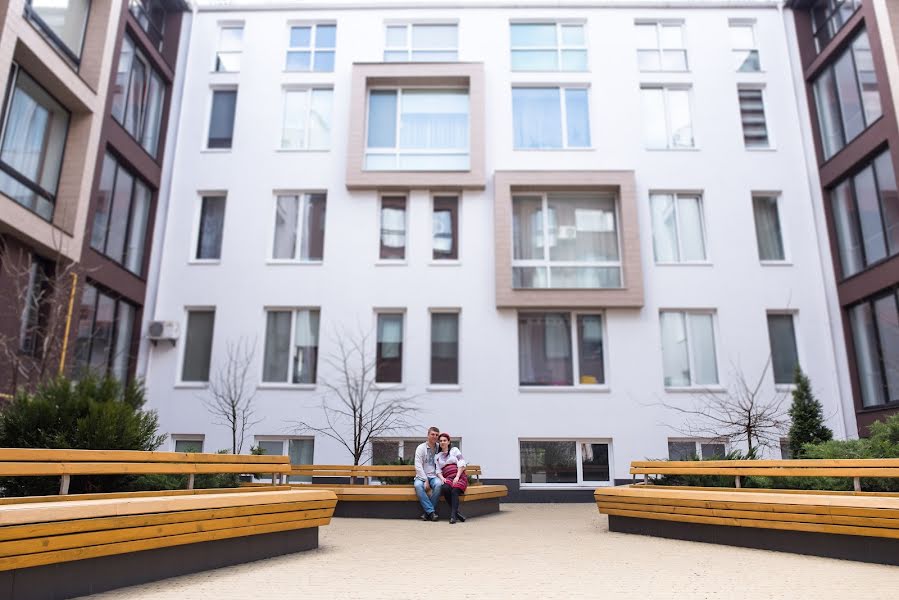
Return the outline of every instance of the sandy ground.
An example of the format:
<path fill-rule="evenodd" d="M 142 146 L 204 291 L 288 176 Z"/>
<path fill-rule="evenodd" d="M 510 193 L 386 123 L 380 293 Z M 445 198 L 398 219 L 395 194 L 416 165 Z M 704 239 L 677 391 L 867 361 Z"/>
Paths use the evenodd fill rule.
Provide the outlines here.
<path fill-rule="evenodd" d="M 345 599 L 568 598 L 785 599 L 794 600 L 834 598 L 899 599 L 899 567 L 894 567 L 608 532 L 607 517 L 598 513 L 595 504 L 505 504 L 501 513 L 469 519 L 466 523 L 352 519 L 335 519 L 320 531 L 320 549 L 167 580 L 93 596 L 91 600 L 238 600 L 273 600 L 302 598 Z M 462 578 L 462 585 L 449 583 Z"/>

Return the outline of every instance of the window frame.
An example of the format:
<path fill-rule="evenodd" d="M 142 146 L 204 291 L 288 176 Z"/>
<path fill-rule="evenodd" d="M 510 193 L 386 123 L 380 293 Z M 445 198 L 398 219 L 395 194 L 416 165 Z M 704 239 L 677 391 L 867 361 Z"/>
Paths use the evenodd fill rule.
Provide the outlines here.
<path fill-rule="evenodd" d="M 132 53 L 131 64 L 124 87 L 125 91 L 122 95 L 123 108 L 121 122 L 115 113 L 115 92 L 109 93 L 113 98 L 113 103 L 109 113 L 113 119 L 154 161 L 159 162 L 160 144 L 163 140 L 164 133 L 163 122 L 163 115 L 169 88 L 169 83 L 146 55 L 141 47 L 135 40 L 132 35 L 125 32 L 117 57 L 120 64 L 123 49 L 126 43 L 131 45 Z M 134 62 L 140 62 L 143 66 L 146 78 L 139 103 L 140 113 L 135 119 L 136 132 L 132 133 L 126 125 L 131 104 L 131 83 L 134 73 Z M 152 152 L 145 146 L 149 124 L 148 120 L 151 97 L 151 82 L 154 77 L 159 81 L 161 93 L 159 100 L 159 111 L 155 134 L 155 144 Z M 114 66 L 116 78 L 119 73 L 119 63 Z"/>
<path fill-rule="evenodd" d="M 652 208 L 653 198 L 657 196 L 672 196 L 675 215 L 675 233 L 677 237 L 677 244 L 678 260 L 672 261 L 658 260 L 655 242 L 653 238 L 653 255 L 655 264 L 661 266 L 706 265 L 713 265 L 708 238 L 708 226 L 705 211 L 704 195 L 702 191 L 686 191 L 654 190 L 650 189 L 649 197 L 651 233 L 654 233 L 655 223 L 652 217 Z M 694 197 L 698 199 L 700 212 L 700 225 L 704 255 L 703 260 L 682 260 L 683 255 L 679 201 L 682 197 Z"/>
<path fill-rule="evenodd" d="M 891 297 L 898 316 L 899 314 L 899 299 L 897 287 L 892 287 L 886 290 L 871 295 L 845 308 L 848 317 L 849 327 L 847 339 L 851 341 L 854 364 L 853 384 L 859 390 L 860 411 L 867 412 L 893 408 L 899 406 L 899 396 L 891 399 L 890 388 L 890 377 L 886 367 L 894 363 L 888 362 L 884 350 L 884 344 L 881 332 L 883 325 L 879 318 L 876 303 Z M 863 362 L 858 354 L 862 351 L 859 344 L 859 336 L 871 334 L 876 354 L 872 358 L 877 368 L 879 397 L 872 400 L 884 400 L 878 403 L 865 403 L 866 388 L 865 381 L 866 375 L 862 372 Z M 873 331 L 865 332 L 857 332 L 855 312 L 864 307 L 872 316 L 871 327 Z M 892 370 L 897 370 L 893 365 Z"/>
<path fill-rule="evenodd" d="M 304 73 L 315 74 L 334 73 L 336 69 L 337 31 L 337 21 L 319 20 L 304 21 L 300 20 L 289 20 L 287 24 L 286 41 L 284 54 L 283 73 Z M 319 48 L 317 44 L 319 26 L 333 26 L 335 30 L 335 38 L 333 46 Z M 309 68 L 304 70 L 288 68 L 291 52 L 309 52 Z M 305 27 L 311 28 L 309 46 L 292 46 L 292 29 Z M 316 55 L 321 52 L 329 52 L 333 54 L 334 64 L 331 70 L 315 70 L 315 63 Z"/>
<path fill-rule="evenodd" d="M 112 330 L 104 373 L 115 376 L 113 370 L 116 357 L 115 350 L 121 330 L 121 304 L 128 304 L 132 310 L 132 321 L 130 331 L 130 340 L 128 340 L 128 354 L 125 358 L 124 384 L 130 380 L 131 370 L 138 356 L 133 351 L 135 340 L 135 334 L 140 335 L 140 323 L 137 318 L 141 308 L 92 281 L 86 281 L 82 287 L 79 307 L 83 305 L 84 294 L 86 293 L 86 286 L 90 286 L 95 290 L 96 296 L 91 313 L 91 334 L 88 338 L 87 351 L 87 363 L 82 365 L 78 361 L 77 354 L 73 355 L 73 363 L 81 369 L 91 370 L 91 359 L 96 328 L 98 307 L 101 294 L 114 301 L 114 310 Z M 78 319 L 76 323 L 76 331 L 73 343 L 77 349 L 78 343 Z"/>
<path fill-rule="evenodd" d="M 613 437 L 549 437 L 527 436 L 518 438 L 518 458 L 519 462 L 518 469 L 519 475 L 518 480 L 520 489 L 566 490 L 564 489 L 576 490 L 600 487 L 615 487 L 615 466 Z M 521 482 L 521 442 L 571 442 L 575 444 L 576 483 L 529 483 Z M 583 469 L 582 444 L 603 444 L 607 446 L 608 452 L 609 481 L 583 480 Z"/>
<path fill-rule="evenodd" d="M 281 454 L 276 456 L 289 456 L 290 441 L 295 440 L 308 441 L 312 441 L 312 458 L 313 462 L 308 464 L 314 464 L 315 450 L 315 435 L 288 435 L 266 434 L 253 435 L 253 447 L 258 447 L 260 442 L 282 442 L 282 447 Z M 311 483 L 312 479 L 311 476 L 294 476 L 289 475 L 285 476 L 286 482 L 296 483 L 299 482 Z M 258 478 L 257 473 L 253 475 L 254 480 L 259 481 L 265 479 L 267 474 L 259 473 L 263 476 Z M 267 454 L 266 456 L 275 456 Z M 293 482 L 289 481 L 294 478 Z"/>
<path fill-rule="evenodd" d="M 239 73 L 243 70 L 242 58 L 245 41 L 246 23 L 237 19 L 236 21 L 220 21 L 216 23 L 217 37 L 211 72 L 217 74 L 232 74 Z M 222 36 L 223 32 L 228 29 L 241 29 L 240 44 L 240 50 L 221 50 Z M 219 69 L 220 63 L 219 55 L 223 53 L 232 56 L 237 55 L 239 58 L 239 65 L 236 70 L 224 69 Z"/>
<path fill-rule="evenodd" d="M 548 285 L 544 287 L 522 287 L 513 289 L 524 291 L 544 290 L 593 291 L 627 289 L 627 283 L 625 279 L 624 264 L 622 257 L 622 228 L 620 198 L 619 193 L 595 190 L 583 193 L 585 197 L 589 196 L 603 198 L 607 196 L 611 197 L 613 201 L 615 228 L 618 257 L 618 262 L 598 261 L 591 262 L 581 261 L 552 261 L 549 256 L 549 244 L 543 244 L 544 259 L 516 259 L 514 255 L 515 237 L 514 227 L 510 226 L 512 243 L 510 250 L 512 256 L 510 264 L 514 278 L 514 268 L 546 268 Z M 552 267 L 563 268 L 567 267 L 618 268 L 621 286 L 617 287 L 581 288 L 571 287 L 552 287 Z M 516 197 L 541 197 L 542 201 L 541 209 L 543 225 L 542 234 L 544 240 L 549 238 L 549 196 L 560 192 L 552 191 L 536 191 L 512 193 L 512 203 L 514 207 Z"/>
<path fill-rule="evenodd" d="M 168 16 L 168 11 L 166 11 L 160 0 L 130 0 L 128 8 L 135 20 L 147 35 L 150 40 L 154 42 L 158 51 L 161 51 L 164 43 L 165 35 L 165 20 L 164 18 L 158 28 L 152 17 L 152 11 L 145 5 L 154 4 L 162 10 L 165 16 Z"/>
<path fill-rule="evenodd" d="M 729 445 L 725 439 L 719 438 L 712 438 L 670 437 L 666 439 L 668 443 L 693 443 L 695 450 L 694 456 L 700 460 L 708 460 L 712 457 L 706 458 L 702 452 L 702 446 L 714 444 L 724 446 L 725 456 L 729 451 Z M 671 458 L 670 449 L 667 460 L 675 460 Z"/>
<path fill-rule="evenodd" d="M 319 369 L 321 342 L 321 328 L 322 308 L 318 306 L 292 306 L 268 305 L 263 308 L 263 337 L 262 358 L 260 362 L 260 372 L 257 386 L 261 389 L 276 389 L 315 390 L 319 384 Z M 265 348 L 268 332 L 268 315 L 272 312 L 289 312 L 291 316 L 290 323 L 290 336 L 288 346 L 288 358 L 287 379 L 283 381 L 266 381 L 265 376 L 266 363 Z M 310 313 L 317 312 L 319 316 L 319 328 L 316 341 L 315 374 L 314 381 L 310 383 L 294 383 L 294 366 L 296 355 L 296 325 L 297 313 L 306 311 Z"/>
<path fill-rule="evenodd" d="M 718 357 L 720 347 L 717 309 L 692 308 L 688 309 L 668 308 L 659 308 L 659 315 L 662 369 L 662 384 L 665 392 L 717 391 L 723 389 L 721 381 L 721 371 Z M 690 379 L 690 383 L 686 385 L 669 385 L 665 383 L 664 356 L 664 334 L 661 324 L 661 317 L 663 313 L 676 313 L 684 315 L 684 330 Z M 691 335 L 688 321 L 689 315 L 703 315 L 711 317 L 712 329 L 712 341 L 714 345 L 714 360 L 717 382 L 710 384 L 699 384 L 695 382 L 696 364 L 694 358 L 694 344 L 691 340 Z"/>
<path fill-rule="evenodd" d="M 407 20 L 403 21 L 387 20 L 383 23 L 383 42 L 382 61 L 386 63 L 391 62 L 398 62 L 402 63 L 409 62 L 459 62 L 459 20 L 448 19 L 450 20 Z M 416 48 L 413 44 L 413 28 L 421 26 L 452 26 L 456 28 L 456 45 L 454 49 L 434 47 L 426 47 Z M 414 59 L 414 52 L 442 52 L 447 53 L 455 51 L 455 56 L 452 60 L 436 61 L 422 61 Z M 394 47 L 388 46 L 387 39 L 388 28 L 405 27 L 405 47 Z M 387 60 L 388 52 L 395 53 L 403 52 L 407 55 L 404 60 Z"/>
<path fill-rule="evenodd" d="M 637 19 L 633 22 L 635 27 L 646 26 L 655 26 L 656 48 L 646 48 L 636 47 L 637 53 L 637 64 L 639 73 L 690 73 L 690 63 L 685 20 L 681 19 Z M 661 31 L 663 27 L 671 27 L 676 25 L 680 30 L 683 47 L 679 48 L 667 48 L 663 45 Z M 670 51 L 679 51 L 683 52 L 684 62 L 684 69 L 663 69 L 663 58 L 665 50 Z M 659 60 L 659 69 L 642 69 L 640 66 L 640 52 L 656 52 Z M 635 41 L 637 37 L 635 34 Z"/>
<path fill-rule="evenodd" d="M 308 233 L 302 228 L 305 211 L 311 200 L 311 196 L 320 194 L 325 197 L 324 233 L 327 231 L 327 216 L 328 194 L 326 189 L 306 189 L 304 190 L 276 190 L 273 194 L 272 212 L 270 222 L 272 224 L 271 235 L 269 239 L 266 260 L 266 264 L 279 265 L 322 265 L 324 260 L 325 241 L 326 237 L 323 232 L 322 247 L 322 259 L 300 259 L 302 245 Z M 281 197 L 294 197 L 299 197 L 299 204 L 297 214 L 297 220 L 293 227 L 296 234 L 296 245 L 293 258 L 275 258 L 274 253 L 276 236 L 276 226 L 278 215 L 278 202 Z"/>
<path fill-rule="evenodd" d="M 829 6 L 825 20 L 821 28 L 815 23 L 814 4 L 808 8 L 809 20 L 812 32 L 812 36 L 816 50 L 816 54 L 820 54 L 823 50 L 845 26 L 858 11 L 862 4 L 862 0 L 844 0 L 833 7 Z M 853 10 L 844 23 L 830 32 L 830 26 L 834 21 L 834 17 L 839 14 L 843 6 L 848 3 L 854 4 Z M 819 38 L 819 34 L 823 28 L 828 29 L 830 37 L 826 41 L 822 42 Z"/>
<path fill-rule="evenodd" d="M 376 264 L 381 265 L 404 265 L 408 264 L 410 248 L 409 244 L 410 240 L 409 229 L 410 220 L 409 215 L 410 201 L 409 194 L 401 193 L 381 192 L 378 197 L 378 210 L 377 215 L 378 233 L 377 237 L 378 243 L 378 252 L 376 260 Z M 403 198 L 404 226 L 403 234 L 404 238 L 403 253 L 402 257 L 383 257 L 384 248 L 383 241 L 383 214 L 385 199 L 390 204 L 399 204 L 399 198 Z M 388 208 L 394 208 L 389 205 Z"/>
<path fill-rule="evenodd" d="M 33 0 L 26 0 L 24 4 L 24 12 L 26 19 L 36 27 L 48 40 L 53 48 L 57 51 L 78 71 L 81 65 L 88 28 L 88 24 L 93 16 L 94 3 L 90 0 L 88 0 L 88 9 L 81 27 L 81 44 L 79 48 L 71 48 L 54 32 L 49 24 L 44 20 L 33 6 Z"/>
<path fill-rule="evenodd" d="M 751 194 L 751 206 L 753 213 L 753 219 L 754 231 L 756 234 L 756 246 L 759 263 L 764 266 L 788 266 L 792 264 L 792 261 L 787 231 L 784 225 L 783 200 L 783 194 L 779 191 L 775 191 L 753 190 Z M 758 224 L 755 217 L 754 203 L 756 198 L 770 198 L 775 198 L 776 210 L 778 221 L 780 236 L 780 240 L 784 256 L 783 260 L 765 260 L 761 258 L 761 248 L 758 243 Z"/>
<path fill-rule="evenodd" d="M 643 149 L 649 151 L 698 151 L 700 147 L 697 139 L 696 128 L 693 86 L 689 83 L 646 83 L 640 85 L 641 94 L 644 90 L 653 89 L 663 90 L 664 113 L 666 132 L 666 146 L 660 147 L 647 145 L 645 128 L 644 130 Z M 686 91 L 690 116 L 690 125 L 692 145 L 688 146 L 673 146 L 673 135 L 669 95 L 671 91 Z"/>
<path fill-rule="evenodd" d="M 450 308 L 428 308 L 428 314 L 429 318 L 428 322 L 429 334 L 428 354 L 429 362 L 428 361 L 429 372 L 428 383 L 426 389 L 436 391 L 461 391 L 461 383 L 462 379 L 461 366 L 462 326 L 461 311 L 461 307 L 454 307 Z M 434 373 L 434 327 L 433 315 L 446 315 L 448 314 L 456 315 L 456 383 L 433 383 Z"/>
<path fill-rule="evenodd" d="M 276 150 L 280 152 L 330 152 L 332 140 L 331 135 L 334 118 L 333 110 L 334 94 L 334 88 L 330 85 L 315 85 L 287 84 L 282 87 L 282 104 L 280 138 Z M 302 147 L 293 147 L 285 146 L 284 141 L 285 124 L 288 94 L 302 92 L 307 95 L 306 109 L 304 116 L 304 138 Z M 327 144 L 320 146 L 310 146 L 311 137 L 312 101 L 315 92 L 330 92 L 330 111 L 328 124 L 328 139 Z"/>
<path fill-rule="evenodd" d="M 518 380 L 517 386 L 519 392 L 575 391 L 590 392 L 605 392 L 610 391 L 608 364 L 609 366 L 607 310 L 602 308 L 592 309 L 566 310 L 538 309 L 520 309 L 516 311 L 516 358 L 519 365 L 517 370 Z M 542 315 L 559 313 L 567 315 L 569 319 L 569 329 L 571 344 L 570 353 L 573 385 L 554 385 L 538 384 L 532 385 L 522 384 L 522 378 L 520 369 L 521 341 L 519 333 L 518 319 L 520 315 Z M 578 329 L 578 320 L 579 316 L 599 316 L 601 320 L 603 381 L 595 384 L 587 384 L 581 383 L 580 362 L 580 353 Z"/>
<path fill-rule="evenodd" d="M 761 59 L 761 55 L 759 47 L 758 32 L 757 28 L 759 23 L 754 19 L 728 19 L 728 26 L 729 30 L 736 28 L 750 28 L 752 35 L 753 43 L 753 47 L 738 47 L 734 42 L 733 36 L 731 34 L 731 56 L 737 56 L 741 52 L 750 53 L 754 52 L 756 56 L 756 61 L 758 65 L 758 69 L 752 70 L 742 70 L 738 67 L 733 70 L 737 73 L 764 73 L 764 68 Z"/>
<path fill-rule="evenodd" d="M 566 19 L 510 19 L 509 24 L 509 71 L 513 73 L 591 73 L 589 42 L 586 19 Z M 554 25 L 556 44 L 552 46 L 513 46 L 512 41 L 512 28 L 516 25 Z M 513 56 L 516 51 L 555 51 L 557 68 L 549 70 L 543 69 L 515 69 Z M 567 70 L 562 68 L 563 61 L 562 57 L 565 50 L 570 51 L 583 51 L 585 58 L 585 68 L 581 70 Z M 583 46 L 570 46 L 564 45 L 562 37 L 562 26 L 580 26 L 583 32 L 584 40 Z"/>
<path fill-rule="evenodd" d="M 774 353 L 773 340 L 771 336 L 771 317 L 790 317 L 793 331 L 793 344 L 795 349 L 797 366 L 801 366 L 804 362 L 802 359 L 802 355 L 799 337 L 799 312 L 794 309 L 772 309 L 766 311 L 766 330 L 768 335 L 769 345 L 769 358 L 772 380 L 777 390 L 784 391 L 788 391 L 795 388 L 793 381 L 792 374 L 789 382 L 778 382 L 776 374 L 774 371 Z"/>
<path fill-rule="evenodd" d="M 47 313 L 50 308 L 47 304 L 51 299 L 51 282 L 54 265 L 49 261 L 34 252 L 28 254 L 30 262 L 28 269 L 28 282 L 23 310 L 18 319 L 19 323 L 19 329 L 17 343 L 17 353 L 34 357 L 43 357 L 43 343 L 50 332 L 45 329 L 49 315 Z"/>
<path fill-rule="evenodd" d="M 569 83 L 556 85 L 522 84 L 512 83 L 513 124 L 512 130 L 513 136 L 513 150 L 517 152 L 524 151 L 588 151 L 594 149 L 594 137 L 592 129 L 592 121 L 590 117 L 591 87 L 590 83 Z M 516 89 L 532 89 L 559 90 L 561 137 L 562 145 L 558 147 L 544 146 L 533 148 L 515 146 L 515 127 L 514 108 L 515 102 L 514 98 Z M 573 146 L 569 144 L 569 131 L 570 124 L 568 120 L 567 100 L 568 90 L 583 90 L 586 94 L 587 121 L 585 128 L 589 136 L 588 144 L 584 146 Z"/>
<path fill-rule="evenodd" d="M 209 85 L 210 94 L 207 105 L 204 134 L 201 147 L 203 153 L 221 153 L 230 152 L 233 150 L 237 129 L 237 118 L 238 102 L 240 97 L 239 90 L 239 86 L 235 84 Z M 215 94 L 217 92 L 228 92 L 230 91 L 235 93 L 234 111 L 232 118 L 232 125 L 231 142 L 228 147 L 218 147 L 209 145 L 210 137 L 212 130 L 212 122 Z"/>
<path fill-rule="evenodd" d="M 227 215 L 228 195 L 227 191 L 222 190 L 198 191 L 197 196 L 199 200 L 195 215 L 190 248 L 190 254 L 188 260 L 188 264 L 207 264 L 212 265 L 221 263 L 224 250 L 224 235 L 225 219 Z M 206 198 L 222 198 L 225 204 L 225 216 L 223 216 L 222 229 L 222 244 L 219 250 L 219 258 L 207 259 L 198 257 L 199 252 L 200 234 L 203 224 L 202 220 L 203 208 Z"/>
<path fill-rule="evenodd" d="M 184 328 L 183 343 L 179 344 L 180 348 L 179 353 L 177 370 L 175 388 L 208 388 L 214 373 L 214 366 L 213 357 L 215 346 L 215 329 L 216 317 L 219 312 L 216 306 L 212 305 L 186 305 L 184 308 Z M 213 312 L 213 317 L 212 330 L 210 338 L 209 367 L 208 377 L 206 381 L 188 380 L 184 380 L 184 375 L 187 346 L 187 338 L 189 330 L 189 321 L 191 312 Z"/>
<path fill-rule="evenodd" d="M 178 442 L 190 442 L 199 443 L 200 447 L 200 452 L 203 453 L 205 444 L 205 434 L 169 434 L 169 438 L 171 443 L 171 452 L 181 452 L 176 449 Z"/>
<path fill-rule="evenodd" d="M 407 312 L 405 308 L 381 308 L 379 307 L 374 309 L 374 324 L 375 362 L 374 375 L 372 381 L 372 387 L 375 389 L 394 389 L 398 390 L 405 389 L 408 374 L 405 365 L 408 347 L 407 344 Z M 399 359 L 400 369 L 400 381 L 396 382 L 382 382 L 378 381 L 379 347 L 378 335 L 379 327 L 379 319 L 380 315 L 397 315 L 401 316 L 402 336 L 400 343 L 400 355 Z"/>
<path fill-rule="evenodd" d="M 433 223 L 431 230 L 431 257 L 429 261 L 429 265 L 457 266 L 461 263 L 462 251 L 460 242 L 462 199 L 463 196 L 462 191 L 450 191 L 446 192 L 432 192 L 429 194 L 430 202 L 430 213 L 433 221 L 433 216 L 436 211 L 436 200 L 443 199 L 456 198 L 455 206 L 452 212 L 452 220 L 454 252 L 456 256 L 451 258 L 439 258 L 434 256 L 434 240 Z"/>

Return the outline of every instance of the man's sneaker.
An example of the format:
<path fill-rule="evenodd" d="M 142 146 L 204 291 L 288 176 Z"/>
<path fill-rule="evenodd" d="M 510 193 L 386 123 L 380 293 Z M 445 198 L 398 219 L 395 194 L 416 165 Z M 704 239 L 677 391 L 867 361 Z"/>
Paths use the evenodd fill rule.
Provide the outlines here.
<path fill-rule="evenodd" d="M 423 521 L 429 521 L 430 519 L 430 518 L 429 514 L 423 513 L 420 514 L 420 519 Z"/>
<path fill-rule="evenodd" d="M 438 514 L 435 511 L 434 513 L 430 513 L 429 517 L 430 521 L 435 522 L 439 520 Z"/>

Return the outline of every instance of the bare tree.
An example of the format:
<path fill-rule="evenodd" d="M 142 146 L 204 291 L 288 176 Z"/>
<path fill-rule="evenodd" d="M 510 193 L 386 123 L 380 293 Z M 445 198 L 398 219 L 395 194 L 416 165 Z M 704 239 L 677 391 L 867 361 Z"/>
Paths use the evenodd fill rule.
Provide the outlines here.
<path fill-rule="evenodd" d="M 256 342 L 241 337 L 235 342 L 227 341 L 225 361 L 219 364 L 214 374 L 210 379 L 208 390 L 210 396 L 203 400 L 204 406 L 213 416 L 216 424 L 228 427 L 231 431 L 233 455 L 242 453 L 248 429 L 259 423 L 262 419 L 255 419 L 255 384 L 249 374 L 255 353 Z"/>
<path fill-rule="evenodd" d="M 749 380 L 739 367 L 732 366 L 733 382 L 725 391 L 706 390 L 696 396 L 692 406 L 686 407 L 667 401 L 660 403 L 665 407 L 686 417 L 682 426 L 671 427 L 680 434 L 690 437 L 704 437 L 731 443 L 745 442 L 749 453 L 759 447 L 778 448 L 781 437 L 789 426 L 789 418 L 783 405 L 788 395 L 783 392 L 765 393 L 762 389 L 770 364 L 770 358 L 756 380 Z"/>
<path fill-rule="evenodd" d="M 418 423 L 414 416 L 419 409 L 416 396 L 399 395 L 376 384 L 377 361 L 372 352 L 371 336 L 361 331 L 354 335 L 344 331 L 333 335 L 336 351 L 323 359 L 328 372 L 319 377 L 319 384 L 325 391 L 321 396 L 321 407 L 325 425 L 315 425 L 305 419 L 296 423 L 298 431 L 322 434 L 340 443 L 352 455 L 354 466 L 362 463 L 369 444 L 373 437 L 406 432 Z"/>

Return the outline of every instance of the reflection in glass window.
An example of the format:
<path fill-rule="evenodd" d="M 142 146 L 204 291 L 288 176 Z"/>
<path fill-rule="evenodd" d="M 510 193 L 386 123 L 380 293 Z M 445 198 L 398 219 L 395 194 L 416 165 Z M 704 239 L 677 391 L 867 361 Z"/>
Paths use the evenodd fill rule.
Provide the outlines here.
<path fill-rule="evenodd" d="M 587 57 L 585 27 L 584 23 L 511 23 L 511 61 L 512 71 L 587 71 Z"/>
<path fill-rule="evenodd" d="M 690 88 L 655 86 L 643 86 L 641 91 L 644 139 L 647 149 L 668 149 L 691 148 L 695 145 L 693 135 L 690 95 Z"/>
<path fill-rule="evenodd" d="M 605 483 L 612 482 L 608 443 L 589 440 L 519 440 L 520 470 L 520 484 L 568 484 L 568 485 Z"/>
<path fill-rule="evenodd" d="M 513 95 L 514 148 L 520 149 L 586 148 L 590 146 L 590 131 L 587 88 L 523 87 L 514 87 Z"/>
<path fill-rule="evenodd" d="M 26 5 L 26 15 L 33 21 L 46 33 L 52 42 L 56 46 L 67 56 L 77 63 L 81 56 L 86 26 L 90 11 L 91 4 L 90 0 L 27 0 Z"/>
<path fill-rule="evenodd" d="M 450 62 L 458 60 L 458 26 L 454 24 L 439 24 L 435 23 L 421 24 L 391 24 L 386 27 L 386 36 L 384 56 L 384 62 Z"/>
<path fill-rule="evenodd" d="M 307 25 L 295 25 L 290 27 L 286 67 L 286 71 L 325 72 L 334 72 L 336 45 L 336 24 L 309 24 Z"/>
<path fill-rule="evenodd" d="M 635 24 L 637 45 L 638 61 L 641 71 L 686 71 L 688 67 L 687 58 L 687 53 L 684 41 L 683 24 L 678 22 L 639 22 Z"/>
<path fill-rule="evenodd" d="M 332 101 L 333 91 L 329 89 L 287 89 L 285 95 L 283 123 L 281 145 L 281 149 L 299 149 L 320 150 L 329 149 L 330 143 Z"/>
<path fill-rule="evenodd" d="M 123 39 L 114 87 L 111 111 L 113 116 L 151 156 L 156 158 L 165 92 L 165 83 L 141 51 L 136 49 L 133 41 L 126 35 Z"/>

